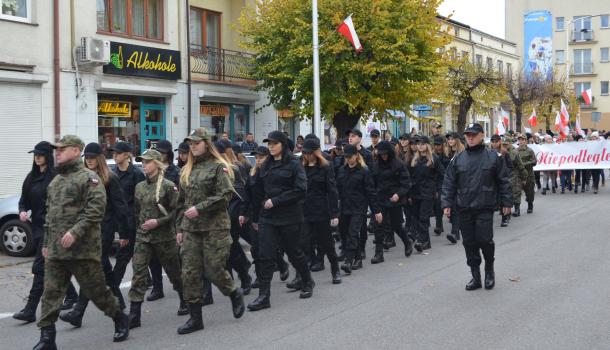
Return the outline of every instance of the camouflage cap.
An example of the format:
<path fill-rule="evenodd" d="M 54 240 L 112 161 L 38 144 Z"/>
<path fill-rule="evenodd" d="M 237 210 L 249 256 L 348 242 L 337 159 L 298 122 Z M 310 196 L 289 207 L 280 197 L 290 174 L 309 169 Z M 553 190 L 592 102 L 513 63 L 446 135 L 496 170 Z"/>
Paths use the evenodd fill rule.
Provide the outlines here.
<path fill-rule="evenodd" d="M 58 142 L 51 144 L 52 149 L 53 148 L 74 147 L 78 147 L 82 150 L 84 149 L 85 145 L 84 143 L 78 136 L 74 135 L 64 135 Z"/>
<path fill-rule="evenodd" d="M 154 160 L 161 161 L 162 159 L 161 153 L 159 151 L 152 149 L 148 149 L 140 156 L 136 157 L 136 161 L 141 162 L 144 160 Z"/>
<path fill-rule="evenodd" d="M 509 136 L 505 137 L 504 136 L 503 143 L 506 144 L 512 144 L 516 141 L 511 137 L 507 137 Z"/>
<path fill-rule="evenodd" d="M 192 131 L 190 135 L 184 139 L 184 142 L 191 141 L 196 141 L 209 140 L 210 138 L 207 130 L 206 129 L 201 127 L 196 129 Z"/>

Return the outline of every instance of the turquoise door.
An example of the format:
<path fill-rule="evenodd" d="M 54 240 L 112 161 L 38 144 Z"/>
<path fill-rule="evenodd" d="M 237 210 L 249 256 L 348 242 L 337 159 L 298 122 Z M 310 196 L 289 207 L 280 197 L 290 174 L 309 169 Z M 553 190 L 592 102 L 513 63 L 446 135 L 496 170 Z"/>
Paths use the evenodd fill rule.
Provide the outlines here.
<path fill-rule="evenodd" d="M 166 106 L 161 104 L 146 104 L 141 98 L 140 109 L 141 141 L 141 148 L 142 152 L 147 149 L 155 146 L 157 142 L 166 138 Z"/>
<path fill-rule="evenodd" d="M 249 131 L 249 106 L 245 105 L 230 105 L 230 116 L 229 120 L 230 124 L 230 128 L 229 132 L 231 140 L 238 142 L 244 141 L 246 135 Z"/>

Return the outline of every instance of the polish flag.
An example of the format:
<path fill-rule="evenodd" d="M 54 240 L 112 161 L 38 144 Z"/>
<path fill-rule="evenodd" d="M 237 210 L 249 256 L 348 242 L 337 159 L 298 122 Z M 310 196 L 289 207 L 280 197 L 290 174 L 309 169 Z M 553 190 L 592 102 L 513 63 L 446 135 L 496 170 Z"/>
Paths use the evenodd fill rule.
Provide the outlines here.
<path fill-rule="evenodd" d="M 497 127 L 495 131 L 495 134 L 500 135 L 500 136 L 506 134 L 506 130 L 504 124 L 502 120 L 499 120 L 498 123 Z"/>
<path fill-rule="evenodd" d="M 501 109 L 501 113 L 502 119 L 503 122 L 505 127 L 508 128 L 509 126 L 510 120 L 510 116 L 508 112 Z"/>
<path fill-rule="evenodd" d="M 561 108 L 560 115 L 561 121 L 564 126 L 567 126 L 569 122 L 570 117 L 565 104 L 561 98 Z"/>
<path fill-rule="evenodd" d="M 358 53 L 363 50 L 363 49 L 357 34 L 355 30 L 351 16 L 350 14 L 337 29 L 338 32 L 348 39 Z"/>
<path fill-rule="evenodd" d="M 537 126 L 537 118 L 536 113 L 534 108 L 531 115 L 528 119 L 528 123 L 533 127 Z"/>
<path fill-rule="evenodd" d="M 592 91 L 590 88 L 582 92 L 582 96 L 586 104 L 589 105 L 592 103 Z"/>
<path fill-rule="evenodd" d="M 586 135 L 585 132 L 581 129 L 580 122 L 580 116 L 576 119 L 575 124 L 575 129 L 577 133 L 583 137 L 587 136 Z"/>
<path fill-rule="evenodd" d="M 556 113 L 555 124 L 555 130 L 559 132 L 561 137 L 562 138 L 566 138 L 569 133 L 570 130 L 568 126 L 563 122 L 563 118 L 559 112 Z"/>

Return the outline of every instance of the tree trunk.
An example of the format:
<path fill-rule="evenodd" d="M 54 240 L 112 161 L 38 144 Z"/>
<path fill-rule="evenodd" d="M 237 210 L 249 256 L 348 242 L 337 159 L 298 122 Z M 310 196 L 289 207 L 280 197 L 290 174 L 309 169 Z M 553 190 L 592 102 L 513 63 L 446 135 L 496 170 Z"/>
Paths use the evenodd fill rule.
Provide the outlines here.
<path fill-rule="evenodd" d="M 516 132 L 522 133 L 522 117 L 523 111 L 522 113 L 523 106 L 519 104 L 520 105 L 515 105 L 516 123 Z"/>
<path fill-rule="evenodd" d="M 467 115 L 474 101 L 472 97 L 468 96 L 466 99 L 460 100 L 459 107 L 458 117 L 457 122 L 457 132 L 460 132 L 464 130 L 466 125 L 466 121 Z"/>
<path fill-rule="evenodd" d="M 360 114 L 350 114 L 346 111 L 342 111 L 335 114 L 333 120 L 333 125 L 337 130 L 337 138 L 344 138 L 346 137 L 345 133 L 357 126 L 360 119 Z M 365 130 L 363 134 L 366 132 Z"/>

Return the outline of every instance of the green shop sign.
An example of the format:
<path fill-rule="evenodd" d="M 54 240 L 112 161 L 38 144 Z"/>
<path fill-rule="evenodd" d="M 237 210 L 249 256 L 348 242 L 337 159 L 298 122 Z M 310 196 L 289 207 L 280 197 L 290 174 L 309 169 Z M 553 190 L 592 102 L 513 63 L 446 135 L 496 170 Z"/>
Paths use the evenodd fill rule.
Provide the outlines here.
<path fill-rule="evenodd" d="M 181 78 L 181 57 L 179 51 L 167 50 L 115 42 L 111 42 L 111 60 L 109 64 L 103 66 L 103 72 L 106 74 L 111 74 L 143 77 L 172 80 L 177 80 Z"/>

